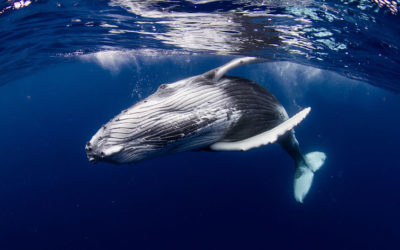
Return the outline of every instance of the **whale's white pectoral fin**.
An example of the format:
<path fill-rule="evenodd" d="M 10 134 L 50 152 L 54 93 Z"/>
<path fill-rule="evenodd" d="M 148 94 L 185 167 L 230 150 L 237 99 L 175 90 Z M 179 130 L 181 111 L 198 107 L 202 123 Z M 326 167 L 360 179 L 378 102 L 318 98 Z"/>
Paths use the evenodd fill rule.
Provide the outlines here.
<path fill-rule="evenodd" d="M 280 136 L 284 134 L 288 131 L 292 129 L 302 121 L 309 113 L 311 109 L 310 107 L 304 109 L 289 119 L 280 124 L 272 129 L 251 137 L 240 141 L 230 142 L 219 142 L 215 143 L 210 146 L 211 149 L 217 151 L 245 151 L 250 149 L 255 148 L 272 143 L 276 142 Z"/>
<path fill-rule="evenodd" d="M 254 63 L 258 63 L 270 61 L 268 59 L 264 59 L 255 57 L 245 57 L 243 58 L 239 58 L 235 59 L 224 65 L 205 73 L 204 75 L 212 77 L 212 82 L 216 82 L 222 78 L 225 73 L 232 69 L 242 65 Z"/>

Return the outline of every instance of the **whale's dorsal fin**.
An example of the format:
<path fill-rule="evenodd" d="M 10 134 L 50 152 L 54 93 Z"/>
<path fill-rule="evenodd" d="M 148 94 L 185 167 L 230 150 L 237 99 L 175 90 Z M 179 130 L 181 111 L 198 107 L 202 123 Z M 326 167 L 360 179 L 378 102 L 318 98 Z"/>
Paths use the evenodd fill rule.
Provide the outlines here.
<path fill-rule="evenodd" d="M 269 130 L 259 134 L 246 139 L 240 141 L 228 142 L 217 142 L 211 145 L 210 148 L 211 150 L 220 151 L 246 151 L 250 149 L 273 143 L 277 141 L 279 137 L 292 129 L 302 121 L 309 113 L 311 109 L 310 107 L 304 109 L 289 119 L 285 121 L 277 126 Z"/>
<path fill-rule="evenodd" d="M 207 72 L 203 74 L 206 77 L 211 78 L 212 82 L 216 82 L 222 78 L 225 73 L 232 69 L 242 65 L 254 63 L 258 63 L 270 61 L 271 60 L 261 58 L 253 57 L 245 57 L 241 58 L 238 58 L 231 61 L 219 67 Z"/>

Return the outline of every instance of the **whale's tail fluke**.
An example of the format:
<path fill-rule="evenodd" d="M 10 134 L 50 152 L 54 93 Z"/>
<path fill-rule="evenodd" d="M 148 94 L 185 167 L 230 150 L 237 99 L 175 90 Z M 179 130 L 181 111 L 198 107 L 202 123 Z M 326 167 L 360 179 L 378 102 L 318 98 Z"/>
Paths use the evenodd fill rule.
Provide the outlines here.
<path fill-rule="evenodd" d="M 309 191 L 313 181 L 314 173 L 323 165 L 326 158 L 325 152 L 312 152 L 304 155 L 303 159 L 296 163 L 296 168 L 294 178 L 294 195 L 297 202 L 303 203 L 303 200 Z"/>

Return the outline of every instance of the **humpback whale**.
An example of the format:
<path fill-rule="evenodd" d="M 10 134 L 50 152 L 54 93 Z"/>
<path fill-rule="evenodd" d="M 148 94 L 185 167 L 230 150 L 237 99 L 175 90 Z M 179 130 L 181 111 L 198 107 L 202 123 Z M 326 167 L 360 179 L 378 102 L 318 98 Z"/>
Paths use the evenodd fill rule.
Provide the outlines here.
<path fill-rule="evenodd" d="M 259 84 L 244 78 L 226 75 L 229 70 L 244 64 L 265 62 L 265 60 L 252 57 L 236 58 L 224 65 L 200 75 L 187 78 L 173 83 L 160 85 L 156 92 L 117 115 L 107 123 L 101 127 L 86 145 L 85 149 L 90 162 L 104 161 L 117 164 L 136 163 L 143 160 L 174 153 L 198 150 L 221 151 L 244 151 L 277 142 L 285 149 L 295 162 L 294 185 L 294 196 L 296 201 L 302 203 L 311 186 L 314 174 L 323 164 L 326 158 L 324 152 L 313 152 L 303 155 L 300 150 L 293 128 L 301 122 L 310 112 L 311 108 L 305 108 L 290 118 L 285 109 L 273 94 Z"/>

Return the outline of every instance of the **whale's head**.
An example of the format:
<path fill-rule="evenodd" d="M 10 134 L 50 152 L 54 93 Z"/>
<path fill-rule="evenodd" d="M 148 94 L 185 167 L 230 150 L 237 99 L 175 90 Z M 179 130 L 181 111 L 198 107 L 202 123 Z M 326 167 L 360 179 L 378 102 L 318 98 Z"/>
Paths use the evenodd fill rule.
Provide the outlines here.
<path fill-rule="evenodd" d="M 152 95 L 123 111 L 101 127 L 86 145 L 85 149 L 89 160 L 94 163 L 101 161 L 118 164 L 131 163 L 135 163 L 147 159 L 177 151 L 177 144 L 181 145 L 183 139 L 193 134 L 201 120 L 193 111 L 197 107 L 197 103 L 182 106 L 185 101 L 193 100 L 193 96 L 186 94 L 184 83 L 180 85 L 164 84 Z"/>
<path fill-rule="evenodd" d="M 134 146 L 134 141 L 129 141 L 123 138 L 116 138 L 113 134 L 112 129 L 108 128 L 108 127 L 113 125 L 109 123 L 102 126 L 86 145 L 85 149 L 88 158 L 90 162 L 95 163 L 100 161 L 104 162 L 108 162 L 116 164 L 127 163 L 133 163 L 140 160 L 141 156 L 138 151 L 138 147 Z"/>
<path fill-rule="evenodd" d="M 136 124 L 131 122 L 130 126 L 137 127 L 132 129 L 120 127 L 124 125 L 118 121 L 118 117 L 108 123 L 102 126 L 86 145 L 85 149 L 90 162 L 95 163 L 100 161 L 117 164 L 136 163 L 142 160 L 154 157 L 154 156 L 161 155 L 163 151 L 164 141 L 157 140 L 154 133 L 157 127 L 144 128 L 141 123 Z"/>
<path fill-rule="evenodd" d="M 95 134 L 86 145 L 85 149 L 90 162 L 95 163 L 100 161 L 112 163 L 116 164 L 133 163 L 161 154 L 161 146 L 165 145 L 157 137 L 157 132 L 160 129 L 157 123 L 160 117 L 166 116 L 162 110 L 157 110 L 144 114 L 145 109 L 139 104 L 132 107 L 124 111 L 102 126 Z"/>

